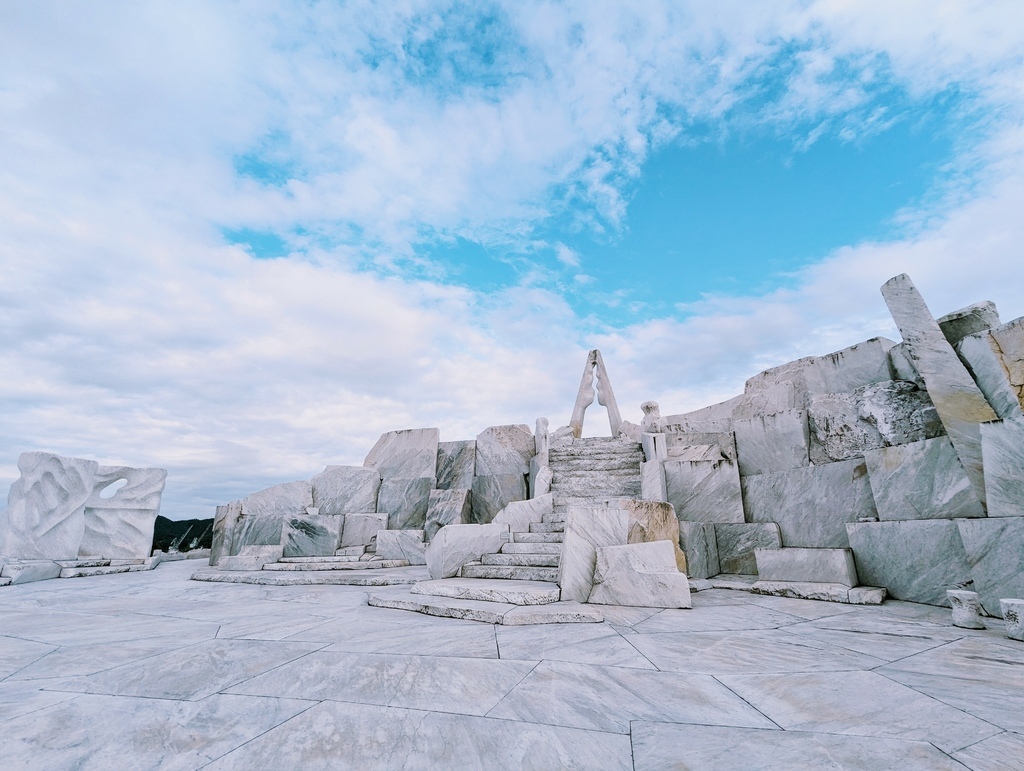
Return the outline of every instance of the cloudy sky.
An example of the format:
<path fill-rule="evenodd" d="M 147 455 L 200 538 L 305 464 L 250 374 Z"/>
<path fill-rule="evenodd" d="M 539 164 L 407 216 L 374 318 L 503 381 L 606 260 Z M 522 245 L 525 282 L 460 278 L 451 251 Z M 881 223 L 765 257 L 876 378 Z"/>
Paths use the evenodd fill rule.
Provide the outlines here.
<path fill-rule="evenodd" d="M 639 402 L 654 398 L 669 415 L 738 394 L 746 378 L 767 367 L 883 335 L 899 339 L 877 288 L 895 273 L 909 272 L 937 315 L 982 299 L 995 300 L 1005 321 L 1024 315 L 1024 9 L 1020 2 L 599 2 L 295 2 L 10 0 L 0 10 L 0 490 L 16 479 L 18 453 L 34 449 L 170 470 L 163 513 L 174 518 L 212 515 L 214 506 L 274 483 L 310 477 L 327 464 L 359 464 L 381 431 L 437 425 L 444 440 L 470 438 L 489 424 L 568 421 L 587 349 L 602 348 L 624 418 L 640 422 Z"/>

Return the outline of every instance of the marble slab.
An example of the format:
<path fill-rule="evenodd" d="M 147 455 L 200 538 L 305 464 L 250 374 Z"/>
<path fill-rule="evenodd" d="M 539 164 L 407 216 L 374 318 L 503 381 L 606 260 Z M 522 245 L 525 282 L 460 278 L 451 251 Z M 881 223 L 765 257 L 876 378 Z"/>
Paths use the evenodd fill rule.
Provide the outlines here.
<path fill-rule="evenodd" d="M 291 516 L 284 520 L 282 531 L 283 557 L 318 556 L 333 556 L 340 544 L 344 522 L 344 515 L 302 514 Z"/>
<path fill-rule="evenodd" d="M 989 331 L 986 331 L 966 336 L 956 344 L 955 349 L 960 358 L 968 368 L 979 388 L 999 418 L 1021 418 L 1022 413 L 1018 390 L 1010 383 L 1008 371 L 998 344 Z"/>
<path fill-rule="evenodd" d="M 345 516 L 344 528 L 340 547 L 365 546 L 373 542 L 378 531 L 388 529 L 388 516 L 386 512 L 367 512 L 365 513 L 352 513 Z"/>
<path fill-rule="evenodd" d="M 421 530 L 425 528 L 426 516 L 434 481 L 433 477 L 405 478 L 386 477 L 382 481 L 378 495 L 377 511 L 388 513 L 388 529 L 395 530 L 410 529 Z"/>
<path fill-rule="evenodd" d="M 436 427 L 384 432 L 364 460 L 364 467 L 376 469 L 384 479 L 391 477 L 410 479 L 421 477 L 435 479 L 439 439 L 439 431 Z"/>
<path fill-rule="evenodd" d="M 507 524 L 513 533 L 523 533 L 530 532 L 530 523 L 541 523 L 549 520 L 553 512 L 553 495 L 550 493 L 523 501 L 515 501 L 508 504 L 495 516 L 492 522 L 496 524 Z"/>
<path fill-rule="evenodd" d="M 772 521 L 767 523 L 717 523 L 713 525 L 718 557 L 719 568 L 715 573 L 721 572 L 731 574 L 756 575 L 758 571 L 755 556 L 755 549 L 777 549 L 782 547 L 781 535 L 778 525 Z"/>
<path fill-rule="evenodd" d="M 285 517 L 306 512 L 307 507 L 313 507 L 312 486 L 308 481 L 295 481 L 272 486 L 249 495 L 241 500 L 243 513 L 246 519 L 254 519 L 281 520 Z"/>
<path fill-rule="evenodd" d="M 1024 418 L 996 421 L 982 424 L 981 429 L 984 466 L 984 480 L 989 517 L 1024 517 Z"/>
<path fill-rule="evenodd" d="M 376 556 L 383 560 L 405 560 L 411 565 L 426 565 L 424 534 L 424 530 L 379 530 L 377 534 L 376 547 Z"/>
<path fill-rule="evenodd" d="M 377 498 L 381 480 L 380 474 L 376 469 L 353 466 L 327 466 L 324 471 L 312 478 L 311 482 L 313 506 L 318 507 L 321 514 L 338 514 L 373 511 L 377 510 Z"/>
<path fill-rule="evenodd" d="M 861 518 L 877 516 L 864 461 L 850 460 L 785 472 L 755 475 L 742 479 L 744 502 L 748 522 L 778 522 L 784 546 L 816 548 L 842 548 L 850 546 L 845 525 Z"/>
<path fill-rule="evenodd" d="M 968 767 L 977 771 L 1024 771 L 1024 735 L 1007 732 L 982 741 L 956 753 L 951 756 Z"/>
<path fill-rule="evenodd" d="M 779 549 L 757 549 L 755 553 L 759 581 L 775 581 L 825 583 L 839 584 L 848 588 L 859 584 L 852 549 L 815 549 L 787 547 Z"/>
<path fill-rule="evenodd" d="M 529 463 L 536 451 L 536 440 L 527 425 L 501 425 L 487 428 L 476 437 L 476 458 L 475 475 L 480 476 L 526 475 L 530 472 Z"/>
<path fill-rule="evenodd" d="M 739 472 L 743 476 L 784 471 L 809 466 L 809 433 L 806 410 L 785 410 L 773 414 L 745 419 L 733 420 Z"/>
<path fill-rule="evenodd" d="M 430 490 L 424 528 L 426 540 L 431 540 L 440 528 L 450 524 L 472 524 L 472 491 L 468 489 L 455 488 Z"/>
<path fill-rule="evenodd" d="M 1016 517 L 970 520 L 957 520 L 956 525 L 966 556 L 966 561 L 973 584 L 973 589 L 979 594 L 982 605 L 989 616 L 1001 617 L 1000 598 L 1024 598 L 1024 519 Z"/>
<path fill-rule="evenodd" d="M 491 522 L 496 514 L 512 501 L 527 500 L 528 494 L 526 475 L 516 473 L 509 475 L 499 475 L 477 476 L 473 478 L 472 497 L 471 501 L 473 516 L 476 523 L 485 524 Z"/>
<path fill-rule="evenodd" d="M 655 669 L 654 665 L 617 631 L 608 624 L 568 625 L 548 625 L 515 627 L 503 626 L 496 629 L 497 641 L 503 659 L 543 660 L 645 669 Z"/>
<path fill-rule="evenodd" d="M 691 604 L 689 587 L 686 575 L 678 570 L 673 548 L 678 548 L 673 542 L 659 540 L 615 546 L 597 547 L 593 586 L 587 602 L 594 604 L 668 608 L 689 608 Z"/>
<path fill-rule="evenodd" d="M 682 521 L 717 522 L 744 522 L 744 514 L 740 479 L 735 463 L 725 458 L 693 461 L 669 458 L 663 464 L 667 497 L 664 499 L 673 504 L 677 518 Z"/>
<path fill-rule="evenodd" d="M 509 537 L 508 525 L 495 524 L 467 524 L 463 525 L 451 524 L 440 529 L 429 543 L 425 553 L 427 567 L 432 579 L 453 578 L 465 564 L 478 560 L 484 554 L 498 552 Z"/>
<path fill-rule="evenodd" d="M 705 579 L 722 572 L 720 566 L 720 556 L 717 548 L 716 527 L 714 523 L 679 521 L 680 546 L 685 556 L 687 569 L 686 574 L 691 579 Z"/>
<path fill-rule="evenodd" d="M 463 440 L 465 441 L 439 442 L 438 447 L 436 469 L 436 488 L 441 490 L 470 489 L 475 474 L 476 456 L 476 440 Z"/>

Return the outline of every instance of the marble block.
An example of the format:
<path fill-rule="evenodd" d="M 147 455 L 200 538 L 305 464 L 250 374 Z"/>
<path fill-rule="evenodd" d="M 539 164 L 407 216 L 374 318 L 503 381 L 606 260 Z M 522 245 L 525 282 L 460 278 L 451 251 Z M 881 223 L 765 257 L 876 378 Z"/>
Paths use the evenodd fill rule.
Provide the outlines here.
<path fill-rule="evenodd" d="M 1005 419 L 981 424 L 984 478 L 989 517 L 1024 517 L 1024 419 Z"/>
<path fill-rule="evenodd" d="M 421 477 L 435 478 L 438 452 L 439 432 L 438 428 L 424 428 L 385 432 L 378 440 L 364 460 L 364 467 L 376 469 L 384 479 L 391 477 L 406 479 Z"/>
<path fill-rule="evenodd" d="M 427 568 L 432 579 L 450 578 L 456 576 L 461 568 L 467 563 L 478 560 L 485 554 L 497 553 L 508 539 L 510 532 L 507 525 L 495 524 L 480 524 L 448 525 L 440 529 L 426 547 L 425 556 Z"/>
<path fill-rule="evenodd" d="M 476 440 L 465 440 L 463 441 L 441 442 L 438 445 L 436 469 L 436 488 L 441 490 L 464 489 L 470 489 L 475 474 L 476 454 Z"/>
<path fill-rule="evenodd" d="M 958 342 L 955 349 L 960 359 L 966 366 L 981 391 L 999 418 L 1017 418 L 1022 417 L 1020 394 L 1011 384 L 1001 351 L 992 334 L 988 330 L 977 334 L 968 335 Z"/>
<path fill-rule="evenodd" d="M 985 624 L 982 619 L 982 609 L 977 592 L 962 590 L 948 590 L 946 595 L 952 610 L 952 624 L 957 627 L 972 629 L 985 629 Z"/>
<path fill-rule="evenodd" d="M 529 473 L 529 463 L 536 451 L 536 440 L 527 425 L 504 425 L 487 428 L 476 437 L 476 476 L 525 475 Z"/>
<path fill-rule="evenodd" d="M 242 515 L 242 505 L 240 500 L 223 505 L 218 505 L 215 510 L 215 514 L 211 548 L 210 566 L 216 566 L 220 558 L 231 554 L 234 538 L 234 533 Z"/>
<path fill-rule="evenodd" d="M 312 478 L 311 483 L 313 505 L 319 508 L 321 514 L 342 514 L 352 512 L 376 511 L 378 493 L 381 481 L 380 473 L 376 469 L 354 466 L 327 466 L 324 471 Z"/>
<path fill-rule="evenodd" d="M 538 465 L 536 455 L 531 461 L 531 468 L 528 482 L 529 494 L 531 498 L 539 497 L 550 493 L 553 480 L 553 473 L 549 465 Z"/>
<path fill-rule="evenodd" d="M 388 560 L 405 560 L 411 565 L 426 565 L 424 531 L 408 529 L 406 530 L 379 530 L 377 534 L 376 547 L 376 556 L 381 559 Z"/>
<path fill-rule="evenodd" d="M 977 495 L 984 506 L 984 485 L 982 471 L 980 423 L 996 419 L 996 415 L 938 326 L 909 276 L 902 274 L 889 280 L 882 288 L 883 297 L 908 347 L 910 358 L 926 384 L 928 392 Z"/>
<path fill-rule="evenodd" d="M 525 533 L 530 532 L 530 523 L 543 523 L 552 517 L 553 509 L 553 495 L 549 493 L 542 496 L 523 501 L 513 501 L 506 506 L 493 518 L 492 523 L 509 525 L 510 531 L 516 533 Z"/>
<path fill-rule="evenodd" d="M 468 524 L 472 523 L 471 489 L 435 489 L 430 492 L 424 528 L 426 540 L 432 540 L 433 536 L 440 528 L 450 524 Z"/>
<path fill-rule="evenodd" d="M 780 549 L 782 545 L 780 530 L 776 523 L 715 523 L 713 526 L 719 564 L 719 572 L 730 574 L 757 575 L 758 571 L 755 555 L 755 549 Z"/>
<path fill-rule="evenodd" d="M 1005 598 L 1000 600 L 1001 613 L 1005 623 L 1005 630 L 1008 638 L 1024 642 L 1024 599 L 1009 599 Z"/>
<path fill-rule="evenodd" d="M 411 479 L 395 478 L 383 478 L 378 496 L 377 511 L 388 513 L 388 529 L 396 530 L 403 529 L 424 529 L 430 496 L 434 483 L 433 477 L 420 477 Z"/>
<path fill-rule="evenodd" d="M 809 432 L 806 412 L 802 410 L 786 410 L 769 415 L 733 421 L 740 476 L 746 476 L 790 470 L 809 466 Z"/>
<path fill-rule="evenodd" d="M 307 514 L 286 517 L 283 524 L 282 535 L 283 557 L 314 556 L 333 556 L 340 544 L 344 521 L 344 515 Z"/>
<path fill-rule="evenodd" d="M 9 579 L 9 585 L 21 584 L 57 578 L 60 576 L 62 568 L 57 562 L 49 560 L 21 560 L 23 561 L 9 562 L 5 563 L 0 570 L 0 577 Z"/>
<path fill-rule="evenodd" d="M 778 522 L 784 546 L 820 548 L 844 548 L 849 546 L 845 525 L 859 519 L 877 516 L 864 462 L 859 460 L 850 460 L 785 472 L 755 475 L 742 479 L 744 503 L 748 522 Z"/>
<path fill-rule="evenodd" d="M 885 587 L 892 598 L 940 606 L 948 606 L 946 590 L 964 585 L 971 580 L 971 571 L 956 522 L 949 520 L 901 521 L 851 523 L 846 526 L 860 581 L 867 585 Z"/>
<path fill-rule="evenodd" d="M 897 381 L 906 381 L 914 384 L 920 389 L 926 389 L 924 381 L 914 365 L 909 352 L 908 343 L 902 342 L 892 348 L 889 352 L 889 365 L 892 378 Z"/>
<path fill-rule="evenodd" d="M 668 501 L 668 496 L 665 472 L 661 461 L 657 460 L 640 462 L 641 482 L 641 496 L 642 500 L 659 501 Z"/>
<path fill-rule="evenodd" d="M 597 548 L 593 587 L 587 602 L 594 604 L 665 608 L 691 608 L 690 592 L 686 575 L 678 571 L 672 546 L 668 541 L 654 541 L 626 545 L 602 547 Z"/>
<path fill-rule="evenodd" d="M 853 552 L 849 549 L 780 548 L 782 549 L 756 549 L 755 554 L 758 578 L 762 581 L 783 581 L 836 584 L 851 587 L 859 585 Z"/>
<path fill-rule="evenodd" d="M 1000 318 L 995 304 L 990 301 L 983 301 L 949 313 L 937 319 L 937 323 L 950 345 L 954 346 L 966 336 L 981 332 L 1000 325 Z"/>
<path fill-rule="evenodd" d="M 899 520 L 974 517 L 985 517 L 985 512 L 948 437 L 937 438 L 867 451 L 864 456 L 876 509 L 880 520 Z"/>
<path fill-rule="evenodd" d="M 688 448 L 700 446 L 714 447 L 721 456 L 733 462 L 737 461 L 737 452 L 734 432 L 701 432 L 672 430 L 663 434 L 666 447 L 665 453 L 667 458 L 680 457 L 686 454 Z M 717 459 L 719 455 L 712 456 Z"/>
<path fill-rule="evenodd" d="M 494 516 L 510 502 L 528 499 L 526 475 L 516 474 L 489 476 L 474 476 L 472 491 L 472 504 L 473 518 L 477 523 L 486 524 L 493 520 Z"/>
<path fill-rule="evenodd" d="M 683 521 L 679 522 L 680 546 L 685 556 L 687 576 L 691 579 L 706 579 L 725 571 L 720 566 L 720 559 L 716 538 L 717 526 L 712 523 L 707 523 Z M 751 562 L 753 557 L 751 552 Z"/>
<path fill-rule="evenodd" d="M 999 601 L 1002 597 L 1024 597 L 1024 517 L 971 519 L 957 520 L 955 524 L 961 538 L 974 590 L 978 592 L 983 607 L 988 615 L 997 616 L 1000 611 Z"/>
<path fill-rule="evenodd" d="M 248 545 L 243 547 L 237 555 L 222 556 L 217 567 L 224 571 L 261 571 L 265 565 L 277 562 L 283 555 L 283 545 Z"/>
<path fill-rule="evenodd" d="M 388 515 L 384 512 L 378 513 L 352 513 L 346 515 L 342 535 L 341 548 L 357 546 L 365 546 L 371 544 L 375 538 L 378 531 L 387 529 L 388 521 Z"/>
<path fill-rule="evenodd" d="M 740 480 L 736 465 L 732 461 L 720 456 L 717 460 L 686 460 L 670 458 L 663 463 L 666 491 L 666 500 L 673 505 L 678 519 L 682 521 L 723 522 L 744 522 L 744 513 Z"/>
<path fill-rule="evenodd" d="M 305 512 L 306 508 L 314 506 L 311 483 L 304 481 L 296 481 L 276 485 L 251 494 L 242 499 L 242 506 L 245 517 L 267 517 L 281 519 L 285 517 Z"/>
<path fill-rule="evenodd" d="M 276 516 L 272 515 L 250 515 L 246 513 L 243 501 L 242 508 L 242 514 L 234 529 L 232 544 L 228 554 L 233 555 L 241 554 L 245 546 L 277 545 L 282 544 L 284 520 L 294 514 Z"/>

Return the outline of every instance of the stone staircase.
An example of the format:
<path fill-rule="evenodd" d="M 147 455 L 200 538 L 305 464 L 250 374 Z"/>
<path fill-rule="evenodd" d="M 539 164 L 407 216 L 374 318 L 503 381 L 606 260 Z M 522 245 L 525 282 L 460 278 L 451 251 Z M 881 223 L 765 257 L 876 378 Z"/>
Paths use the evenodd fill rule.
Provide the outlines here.
<path fill-rule="evenodd" d="M 549 449 L 549 465 L 552 472 L 552 487 L 555 516 L 563 520 L 570 506 L 593 505 L 610 498 L 626 498 L 639 499 L 641 495 L 640 466 L 645 457 L 640 443 L 618 438 L 581 438 Z"/>
<path fill-rule="evenodd" d="M 499 553 L 483 555 L 480 561 L 465 565 L 461 570 L 462 578 L 471 578 L 539 581 L 557 583 L 561 548 L 564 531 L 564 521 L 531 523 L 529 533 L 511 533 L 512 541 L 503 545 Z"/>

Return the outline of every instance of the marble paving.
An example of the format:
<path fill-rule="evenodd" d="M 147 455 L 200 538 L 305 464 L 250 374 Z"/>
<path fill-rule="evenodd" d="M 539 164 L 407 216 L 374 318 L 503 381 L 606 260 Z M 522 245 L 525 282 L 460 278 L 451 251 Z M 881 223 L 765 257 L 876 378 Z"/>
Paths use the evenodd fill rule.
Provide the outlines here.
<path fill-rule="evenodd" d="M 608 607 L 604 623 L 508 627 L 367 606 L 367 587 L 336 585 L 267 586 L 189 581 L 195 565 L 167 563 L 153 571 L 38 583 L 0 588 L 0 768 L 265 769 L 296 768 L 409 769 L 704 769 L 1024 769 L 1024 644 L 1003 637 L 1001 620 L 988 618 L 985 631 L 954 628 L 948 610 L 892 600 L 878 607 L 840 605 L 714 589 L 695 593 L 692 611 Z"/>

